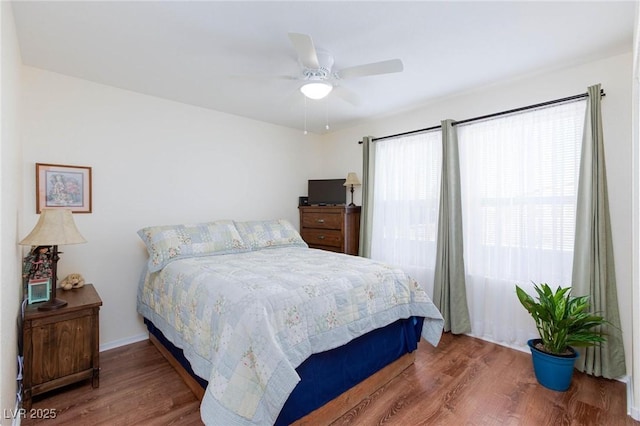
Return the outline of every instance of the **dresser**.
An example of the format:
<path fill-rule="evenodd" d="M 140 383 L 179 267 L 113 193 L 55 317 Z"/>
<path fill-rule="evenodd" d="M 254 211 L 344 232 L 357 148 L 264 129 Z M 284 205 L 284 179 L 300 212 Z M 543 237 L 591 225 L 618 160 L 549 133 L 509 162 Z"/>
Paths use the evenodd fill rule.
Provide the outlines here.
<path fill-rule="evenodd" d="M 30 410 L 33 396 L 76 382 L 90 379 L 93 388 L 99 387 L 99 311 L 102 301 L 93 285 L 88 284 L 80 288 L 57 293 L 59 297 L 69 303 L 65 306 L 57 310 L 41 311 L 37 309 L 38 304 L 28 305 L 25 310 L 22 330 L 24 351 L 23 398 L 23 408 Z"/>
<path fill-rule="evenodd" d="M 361 206 L 299 206 L 301 236 L 310 247 L 353 255 L 358 255 L 359 245 L 360 218 Z"/>

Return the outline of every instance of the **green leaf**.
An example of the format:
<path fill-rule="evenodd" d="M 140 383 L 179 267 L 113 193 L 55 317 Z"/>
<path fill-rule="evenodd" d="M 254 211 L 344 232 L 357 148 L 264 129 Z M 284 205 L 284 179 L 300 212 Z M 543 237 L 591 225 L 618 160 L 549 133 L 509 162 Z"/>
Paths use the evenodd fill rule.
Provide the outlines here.
<path fill-rule="evenodd" d="M 555 291 L 546 283 L 534 284 L 534 289 L 537 295 L 537 300 L 516 285 L 516 294 L 521 304 L 530 314 L 534 320 L 543 344 L 548 352 L 557 354 L 565 352 L 568 346 L 592 346 L 606 341 L 600 326 L 609 324 L 603 317 L 590 312 L 589 296 L 572 296 L 570 287 L 563 288 L 559 286 Z"/>

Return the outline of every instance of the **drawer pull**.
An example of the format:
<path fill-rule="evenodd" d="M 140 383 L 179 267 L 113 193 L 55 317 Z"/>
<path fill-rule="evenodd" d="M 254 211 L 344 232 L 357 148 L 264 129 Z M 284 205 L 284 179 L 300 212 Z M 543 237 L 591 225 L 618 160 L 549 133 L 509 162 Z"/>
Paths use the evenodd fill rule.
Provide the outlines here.
<path fill-rule="evenodd" d="M 319 235 L 318 238 L 320 240 L 324 240 L 325 238 L 325 236 L 323 235 Z"/>
<path fill-rule="evenodd" d="M 323 219 L 317 219 L 317 223 L 325 223 L 325 220 Z"/>

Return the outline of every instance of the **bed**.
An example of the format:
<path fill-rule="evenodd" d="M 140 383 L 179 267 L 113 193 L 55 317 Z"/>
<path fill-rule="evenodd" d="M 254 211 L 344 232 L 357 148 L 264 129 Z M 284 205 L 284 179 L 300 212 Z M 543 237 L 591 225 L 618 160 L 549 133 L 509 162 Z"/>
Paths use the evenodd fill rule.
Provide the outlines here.
<path fill-rule="evenodd" d="M 203 389 L 200 411 L 204 424 L 246 425 L 288 424 L 319 411 L 337 396 L 362 381 L 386 371 L 393 375 L 406 364 L 420 337 L 434 345 L 438 344 L 443 324 L 442 316 L 418 283 L 399 270 L 368 259 L 308 248 L 291 224 L 283 220 L 242 222 L 220 221 L 190 225 L 147 227 L 138 232 L 150 254 L 139 284 L 137 308 L 148 326 L 153 341 L 162 343 L 165 354 L 192 374 Z"/>

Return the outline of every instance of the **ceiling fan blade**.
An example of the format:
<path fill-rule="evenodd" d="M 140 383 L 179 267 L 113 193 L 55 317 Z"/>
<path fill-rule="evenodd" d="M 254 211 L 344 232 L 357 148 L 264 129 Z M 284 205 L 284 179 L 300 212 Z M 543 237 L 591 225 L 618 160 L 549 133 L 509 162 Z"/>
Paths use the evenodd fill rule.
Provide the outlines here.
<path fill-rule="evenodd" d="M 332 93 L 354 106 L 358 107 L 361 103 L 361 98 L 354 92 L 342 86 L 334 86 Z"/>
<path fill-rule="evenodd" d="M 345 68 L 336 73 L 339 78 L 344 79 L 374 75 L 399 72 L 403 71 L 403 62 L 399 59 L 393 59 L 384 61 Z"/>
<path fill-rule="evenodd" d="M 295 33 L 289 33 L 289 37 L 297 53 L 299 59 L 303 66 L 307 68 L 314 69 L 320 68 L 316 50 L 310 36 L 305 34 Z"/>
<path fill-rule="evenodd" d="M 279 80 L 283 80 L 296 81 L 300 79 L 296 76 L 284 75 L 271 75 L 249 74 L 233 74 L 226 77 L 233 79 L 252 80 L 256 81 Z"/>

